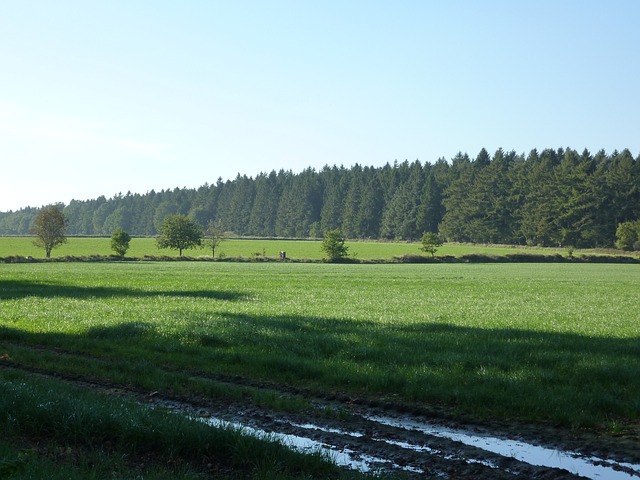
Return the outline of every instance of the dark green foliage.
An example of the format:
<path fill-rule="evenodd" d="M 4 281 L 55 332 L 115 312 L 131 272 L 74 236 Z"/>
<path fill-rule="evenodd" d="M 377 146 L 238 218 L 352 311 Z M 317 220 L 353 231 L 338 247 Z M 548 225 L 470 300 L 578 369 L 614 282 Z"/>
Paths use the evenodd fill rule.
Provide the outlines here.
<path fill-rule="evenodd" d="M 339 228 L 347 238 L 378 238 L 416 240 L 424 232 L 440 233 L 448 241 L 483 243 L 502 243 L 583 248 L 614 246 L 618 225 L 640 219 L 640 158 L 634 158 L 628 150 L 595 153 L 560 148 L 531 151 L 527 156 L 499 149 L 492 155 L 483 148 L 474 159 L 462 151 L 449 161 L 440 158 L 434 164 L 404 161 L 377 167 L 325 167 L 319 171 L 309 168 L 298 174 L 282 170 L 250 178 L 245 175 L 198 188 L 151 191 L 143 195 L 127 193 L 85 201 L 72 200 L 64 209 L 69 235 L 110 235 L 117 227 L 137 236 L 155 236 L 163 219 L 169 215 L 185 215 L 205 229 L 210 219 L 222 221 L 228 230 L 240 236 L 308 238 L 320 236 L 321 232 Z M 0 235 L 26 235 L 40 209 L 26 208 L 16 212 L 0 212 Z"/>
<path fill-rule="evenodd" d="M 345 201 L 345 197 L 349 186 L 349 176 L 343 166 L 339 170 L 335 165 L 331 168 L 325 167 L 321 173 L 324 185 L 324 194 L 323 203 L 320 216 L 321 228 L 324 231 L 333 230 L 343 224 L 343 217 Z"/>
<path fill-rule="evenodd" d="M 160 249 L 166 248 L 178 250 L 181 257 L 183 249 L 188 249 L 202 245 L 203 235 L 202 228 L 192 220 L 183 215 L 168 215 L 161 223 L 159 227 L 160 235 L 157 240 L 157 244 Z"/>
<path fill-rule="evenodd" d="M 322 197 L 321 185 L 318 178 L 318 174 L 312 169 L 307 169 L 299 175 L 288 174 L 282 190 L 275 223 L 275 232 L 278 237 L 295 237 L 300 238 L 309 237 L 313 225 L 320 220 Z"/>
<path fill-rule="evenodd" d="M 424 178 L 422 166 L 418 160 L 410 165 L 406 162 L 402 164 L 400 171 L 401 178 L 403 179 L 384 209 L 380 235 L 385 238 L 392 239 L 412 240 L 417 238 L 419 234 L 416 223 L 420 206 L 421 194 L 423 190 Z"/>
<path fill-rule="evenodd" d="M 346 258 L 348 252 L 348 248 L 345 244 L 345 239 L 340 229 L 335 229 L 325 233 L 325 236 L 321 246 L 322 251 L 327 255 L 328 259 L 332 262 L 338 262 Z"/>
<path fill-rule="evenodd" d="M 130 244 L 131 238 L 130 234 L 126 232 L 120 228 L 117 228 L 114 232 L 111 238 L 111 248 L 117 255 L 121 256 L 125 256 Z"/>
<path fill-rule="evenodd" d="M 0 478 L 11 478 L 25 470 L 27 463 L 29 460 L 29 454 L 25 452 L 20 452 L 14 457 L 6 458 L 0 458 Z"/>
<path fill-rule="evenodd" d="M 238 235 L 247 235 L 249 232 L 249 225 L 252 207 L 254 203 L 255 195 L 255 183 L 253 179 L 249 179 L 246 175 L 242 176 L 238 175 L 233 183 L 233 192 L 231 196 L 227 216 L 223 221 L 229 231 L 233 232 Z"/>
<path fill-rule="evenodd" d="M 251 209 L 248 230 L 249 235 L 260 236 L 275 236 L 275 222 L 278 206 L 280 194 L 280 189 L 276 172 L 272 171 L 268 176 L 261 174 L 255 179 L 256 189 L 255 199 Z"/>
<path fill-rule="evenodd" d="M 444 159 L 440 159 L 434 166 L 427 164 L 424 166 L 425 172 L 425 180 L 417 213 L 416 224 L 417 231 L 438 232 L 438 226 L 441 222 L 444 214 L 444 208 L 442 203 L 444 184 L 448 174 L 449 165 Z"/>
<path fill-rule="evenodd" d="M 468 199 L 468 194 L 472 188 L 473 180 L 473 166 L 467 154 L 458 153 L 452 161 L 449 173 L 449 184 L 443 193 L 443 204 L 445 211 L 441 224 L 439 226 L 440 233 L 449 241 L 471 241 L 471 236 L 473 233 L 469 228 L 469 224 L 468 220 L 471 216 L 469 210 L 472 206 Z"/>

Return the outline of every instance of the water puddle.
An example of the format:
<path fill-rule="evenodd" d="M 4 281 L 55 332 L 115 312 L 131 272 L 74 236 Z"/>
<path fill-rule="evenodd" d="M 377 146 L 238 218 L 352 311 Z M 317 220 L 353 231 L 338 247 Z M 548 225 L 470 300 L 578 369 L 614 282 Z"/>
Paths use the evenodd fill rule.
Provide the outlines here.
<path fill-rule="evenodd" d="M 422 423 L 407 419 L 401 420 L 385 417 L 365 416 L 366 419 L 388 426 L 421 432 L 425 434 L 458 442 L 533 465 L 552 468 L 564 469 L 572 473 L 594 480 L 631 480 L 640 478 L 640 465 L 625 463 L 582 455 L 576 452 L 561 451 L 530 444 L 524 442 L 474 434 L 467 431 L 454 429 L 432 424 Z"/>
<path fill-rule="evenodd" d="M 464 458 L 459 455 L 444 452 L 425 445 L 418 445 L 404 441 L 400 441 L 383 438 L 371 437 L 370 440 L 396 446 L 406 450 L 434 455 L 447 460 L 460 460 L 470 464 L 481 464 L 493 468 L 500 468 L 491 461 Z M 357 438 L 365 436 L 360 432 L 352 432 L 344 431 L 339 429 L 322 427 L 314 424 L 300 424 L 288 422 L 291 425 L 300 428 L 318 430 L 328 433 L 336 433 L 341 435 L 345 435 Z M 418 469 L 407 468 L 407 470 L 414 471 L 418 471 Z"/>
<path fill-rule="evenodd" d="M 269 432 L 236 422 L 231 422 L 215 418 L 201 418 L 200 420 L 214 427 L 231 428 L 256 437 L 271 440 L 276 440 L 288 447 L 304 453 L 314 453 L 319 452 L 331 458 L 337 465 L 361 471 L 365 473 L 377 470 L 384 466 L 413 473 L 426 474 L 423 469 L 409 465 L 399 465 L 392 460 L 356 452 L 349 449 L 338 449 L 337 447 L 302 436 L 277 432 Z M 424 453 L 448 460 L 462 461 L 469 464 L 479 464 L 496 469 L 501 468 L 489 461 L 461 457 L 460 455 L 449 453 L 423 445 L 417 445 L 412 443 L 382 438 L 370 437 L 371 441 L 393 445 L 409 451 Z M 309 423 L 301 424 L 284 420 L 280 422 L 301 429 L 314 430 L 356 438 L 365 437 L 364 433 L 325 427 Z"/>
<path fill-rule="evenodd" d="M 566 470 L 573 474 L 593 480 L 640 480 L 640 465 L 589 456 L 574 452 L 548 448 L 516 440 L 512 440 L 424 422 L 418 422 L 408 418 L 403 419 L 381 416 L 361 415 L 364 420 L 404 431 L 418 432 L 427 436 L 442 438 L 534 466 Z M 188 417 L 215 427 L 234 429 L 248 435 L 267 440 L 277 441 L 290 448 L 303 453 L 319 453 L 329 458 L 337 465 L 366 473 L 392 469 L 421 474 L 429 473 L 423 469 L 429 463 L 421 462 L 421 466 L 406 464 L 400 465 L 393 459 L 394 453 L 389 453 L 390 458 L 383 458 L 345 447 L 341 447 L 322 441 L 300 435 L 260 429 L 238 421 L 231 421 L 213 417 L 202 417 L 192 412 Z M 283 425 L 282 431 L 295 429 L 297 433 L 304 430 L 321 432 L 329 437 L 336 434 L 335 443 L 344 443 L 338 438 L 350 437 L 354 439 L 365 437 L 367 442 L 393 446 L 406 451 L 424 454 L 446 460 L 482 465 L 494 469 L 506 470 L 495 462 L 478 455 L 473 458 L 466 457 L 458 448 L 446 448 L 442 450 L 426 445 L 427 441 L 420 443 L 368 435 L 360 431 L 350 431 L 337 428 L 326 427 L 311 423 L 295 423 L 284 418 L 278 421 Z M 185 410 L 175 405 L 164 405 L 175 412 L 184 414 Z M 378 455 L 386 450 L 384 448 L 374 448 Z"/>
<path fill-rule="evenodd" d="M 408 471 L 419 473 L 425 473 L 420 469 L 398 466 L 389 460 L 355 452 L 349 449 L 339 449 L 333 446 L 309 438 L 296 435 L 266 431 L 235 422 L 231 422 L 213 417 L 197 419 L 215 427 L 230 428 L 255 437 L 268 440 L 276 440 L 288 447 L 303 453 L 320 453 L 326 456 L 339 466 L 350 468 L 366 473 L 373 470 L 375 466 L 388 465 Z M 306 424 L 304 428 L 321 429 L 314 425 Z M 335 433 L 357 436 L 355 433 L 351 434 L 336 430 Z"/>

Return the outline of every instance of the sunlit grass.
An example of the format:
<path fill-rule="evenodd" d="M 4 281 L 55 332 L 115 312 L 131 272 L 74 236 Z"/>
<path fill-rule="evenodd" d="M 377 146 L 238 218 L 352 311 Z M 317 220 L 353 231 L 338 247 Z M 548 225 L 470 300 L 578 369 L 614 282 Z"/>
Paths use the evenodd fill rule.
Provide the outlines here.
<path fill-rule="evenodd" d="M 188 393 L 204 389 L 180 380 L 181 371 L 199 371 L 215 374 L 232 374 L 323 391 L 336 390 L 371 396 L 392 396 L 400 401 L 445 406 L 483 417 L 512 416 L 530 420 L 592 426 L 614 418 L 639 421 L 640 409 L 640 297 L 637 293 L 638 265 L 548 264 L 501 264 L 353 265 L 264 263 L 165 263 L 105 264 L 36 264 L 0 265 L 0 352 L 28 365 L 39 360 L 17 347 L 41 344 L 97 356 L 95 362 L 56 364 L 57 369 L 91 370 L 93 376 L 126 378 L 147 388 L 163 389 L 173 382 Z"/>
<path fill-rule="evenodd" d="M 318 260 L 322 259 L 321 240 L 237 239 L 226 239 L 216 250 L 216 258 L 228 258 L 239 257 L 250 259 L 272 258 L 278 259 L 281 251 L 285 251 L 288 258 Z M 348 253 L 351 258 L 362 260 L 386 260 L 407 255 L 423 255 L 418 242 L 347 241 Z M 517 246 L 458 244 L 447 243 L 437 250 L 437 256 L 459 256 L 472 254 L 495 255 L 505 255 L 517 253 L 544 255 L 568 255 L 568 249 Z M 68 242 L 52 251 L 52 257 L 105 255 L 112 255 L 109 238 L 96 238 L 70 237 Z M 21 256 L 44 257 L 44 250 L 33 245 L 33 239 L 26 237 L 0 237 L 0 257 Z M 177 257 L 179 252 L 167 249 L 158 249 L 154 238 L 133 238 L 126 256 L 142 258 L 146 255 L 153 256 L 163 255 Z M 204 247 L 184 251 L 184 255 L 192 257 L 210 257 L 212 252 Z M 574 250 L 573 255 L 587 254 L 613 253 L 610 251 L 589 249 L 591 250 Z"/>

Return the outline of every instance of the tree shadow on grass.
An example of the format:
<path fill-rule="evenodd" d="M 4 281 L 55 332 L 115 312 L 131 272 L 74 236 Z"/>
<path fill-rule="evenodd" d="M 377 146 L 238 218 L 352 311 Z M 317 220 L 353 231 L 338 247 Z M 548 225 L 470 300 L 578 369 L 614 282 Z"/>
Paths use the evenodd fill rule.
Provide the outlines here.
<path fill-rule="evenodd" d="M 209 312 L 174 335 L 165 335 L 156 323 L 132 322 L 95 327 L 81 334 L 29 332 L 5 326 L 0 328 L 0 340 L 74 348 L 97 348 L 115 357 L 129 358 L 133 362 L 152 358 L 164 365 L 193 365 L 194 371 L 224 371 L 279 383 L 393 398 L 403 401 L 449 406 L 464 412 L 486 417 L 514 417 L 524 419 L 546 419 L 560 424 L 593 426 L 611 419 L 640 421 L 640 338 L 613 338 L 520 329 L 492 329 L 440 323 L 390 324 L 373 321 L 293 315 L 251 315 L 236 313 Z M 145 364 L 151 371 L 153 364 Z"/>
<path fill-rule="evenodd" d="M 36 282 L 24 280 L 0 280 L 0 300 L 14 300 L 29 297 L 52 298 L 75 298 L 79 299 L 98 298 L 131 297 L 137 298 L 160 297 L 179 297 L 200 298 L 231 301 L 241 301 L 250 298 L 246 293 L 233 291 L 200 289 L 202 290 L 160 290 L 148 291 L 144 290 L 114 287 L 98 287 L 70 285 L 56 283 Z"/>
<path fill-rule="evenodd" d="M 321 377 L 323 382 L 376 394 L 395 395 L 410 401 L 441 403 L 460 406 L 466 411 L 480 410 L 496 415 L 513 415 L 588 425 L 611 418 L 640 420 L 640 338 L 600 337 L 520 329 L 484 328 L 453 325 L 449 323 L 384 324 L 372 321 L 286 316 L 269 317 L 225 314 L 227 323 L 235 326 L 238 339 L 230 344 L 242 343 L 248 357 L 257 359 L 255 369 L 276 374 L 285 379 L 299 377 L 307 382 Z"/>
<path fill-rule="evenodd" d="M 86 333 L 86 336 L 90 338 L 104 340 L 117 340 L 119 341 L 131 339 L 131 340 L 138 341 L 146 335 L 157 335 L 152 324 L 148 322 L 128 322 L 110 326 L 98 326 L 90 328 Z"/>

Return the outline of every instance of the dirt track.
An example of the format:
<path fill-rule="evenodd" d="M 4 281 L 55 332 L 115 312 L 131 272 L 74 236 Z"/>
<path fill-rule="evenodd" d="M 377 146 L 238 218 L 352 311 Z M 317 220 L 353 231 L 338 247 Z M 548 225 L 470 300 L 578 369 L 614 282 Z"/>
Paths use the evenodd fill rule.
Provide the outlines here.
<path fill-rule="evenodd" d="M 578 452 L 587 457 L 596 457 L 602 461 L 590 462 L 593 471 L 578 471 L 587 478 L 628 479 L 640 478 L 640 443 L 635 436 L 613 437 L 587 432 L 568 431 L 547 426 L 494 422 L 490 424 L 476 424 L 464 419 L 453 419 L 443 412 L 412 408 L 338 395 L 314 396 L 309 392 L 272 385 L 251 383 L 239 378 L 215 378 L 218 383 L 245 386 L 285 397 L 299 396 L 311 401 L 316 408 L 309 412 L 292 414 L 273 411 L 251 404 L 201 398 L 186 399 L 78 378 L 64 378 L 55 374 L 55 378 L 113 395 L 132 397 L 142 403 L 198 418 L 216 425 L 223 423 L 242 427 L 249 431 L 280 434 L 283 442 L 295 444 L 298 448 L 323 449 L 343 464 L 370 471 L 399 472 L 406 478 L 434 477 L 456 479 L 563 479 L 584 478 L 576 473 L 576 466 L 561 459 L 559 466 L 540 466 L 512 457 L 510 452 L 494 453 L 487 449 L 497 438 L 508 442 L 515 449 L 524 442 L 549 448 L 556 453 L 542 455 L 554 457 L 565 451 Z M 447 438 L 447 433 L 457 432 L 478 441 L 467 445 L 453 434 Z M 6 359 L 0 359 L 0 364 L 6 368 L 21 368 Z M 44 375 L 48 373 L 29 370 L 34 374 Z M 598 463 L 605 469 L 598 471 Z"/>

